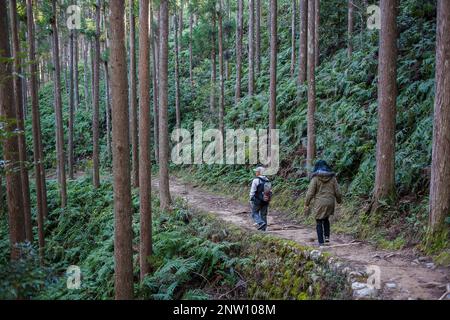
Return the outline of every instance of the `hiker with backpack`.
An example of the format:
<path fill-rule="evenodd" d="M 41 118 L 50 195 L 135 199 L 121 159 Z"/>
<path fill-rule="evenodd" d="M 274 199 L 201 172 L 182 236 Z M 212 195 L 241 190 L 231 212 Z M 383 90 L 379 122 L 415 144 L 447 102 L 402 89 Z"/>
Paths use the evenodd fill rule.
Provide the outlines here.
<path fill-rule="evenodd" d="M 340 204 L 342 201 L 342 195 L 334 173 L 329 165 L 324 160 L 320 160 L 316 162 L 305 200 L 305 211 L 309 209 L 315 215 L 316 223 L 316 229 L 318 237 L 319 246 L 322 246 L 330 241 L 330 228 L 329 217 L 334 214 L 335 206 L 335 202 Z"/>
<path fill-rule="evenodd" d="M 272 194 L 271 188 L 271 184 L 268 178 L 263 175 L 264 171 L 264 167 L 259 167 L 254 170 L 255 174 L 255 178 L 253 179 L 250 191 L 250 200 L 252 213 L 252 217 L 258 230 L 265 231 L 267 230 L 267 219 L 268 209 Z"/>

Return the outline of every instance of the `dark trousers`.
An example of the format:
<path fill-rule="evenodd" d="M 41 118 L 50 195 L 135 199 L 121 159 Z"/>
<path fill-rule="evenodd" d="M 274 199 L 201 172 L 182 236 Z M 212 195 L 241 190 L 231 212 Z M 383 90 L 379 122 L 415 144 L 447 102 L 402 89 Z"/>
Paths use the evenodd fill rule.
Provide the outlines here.
<path fill-rule="evenodd" d="M 330 234 L 330 226 L 329 219 L 327 218 L 323 219 L 316 219 L 316 227 L 318 238 L 319 244 L 323 244 L 324 242 L 324 235 L 325 237 L 325 238 L 329 238 Z"/>
<path fill-rule="evenodd" d="M 253 220 L 259 225 L 263 224 L 267 225 L 268 204 L 262 204 L 256 203 L 253 201 L 251 202 L 252 216 Z M 266 231 L 266 225 L 265 227 L 260 230 Z"/>

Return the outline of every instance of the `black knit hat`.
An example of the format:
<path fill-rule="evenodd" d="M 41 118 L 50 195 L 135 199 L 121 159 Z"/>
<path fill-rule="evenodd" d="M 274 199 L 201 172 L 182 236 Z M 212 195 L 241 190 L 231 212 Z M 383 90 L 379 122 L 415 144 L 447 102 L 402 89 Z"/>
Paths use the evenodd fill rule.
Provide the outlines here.
<path fill-rule="evenodd" d="M 330 166 L 328 165 L 326 161 L 322 160 L 318 160 L 315 164 L 313 172 L 321 171 L 332 172 L 332 170 Z"/>

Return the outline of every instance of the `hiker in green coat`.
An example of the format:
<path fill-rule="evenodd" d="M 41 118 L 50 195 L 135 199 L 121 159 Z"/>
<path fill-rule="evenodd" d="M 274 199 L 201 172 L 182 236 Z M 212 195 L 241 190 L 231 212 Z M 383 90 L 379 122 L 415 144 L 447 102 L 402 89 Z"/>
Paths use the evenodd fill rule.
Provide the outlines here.
<path fill-rule="evenodd" d="M 329 242 L 330 234 L 330 228 L 329 217 L 334 214 L 335 207 L 335 203 L 342 203 L 342 196 L 334 173 L 328 164 L 324 160 L 320 160 L 315 164 L 305 201 L 305 209 L 309 208 L 311 213 L 315 214 L 317 235 L 318 235 L 319 246 L 324 245 L 324 242 Z"/>

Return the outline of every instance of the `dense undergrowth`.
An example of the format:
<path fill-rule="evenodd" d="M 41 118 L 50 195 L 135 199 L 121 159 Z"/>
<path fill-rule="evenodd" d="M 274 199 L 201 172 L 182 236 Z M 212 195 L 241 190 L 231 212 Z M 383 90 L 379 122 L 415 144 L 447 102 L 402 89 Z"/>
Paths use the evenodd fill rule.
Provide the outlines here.
<path fill-rule="evenodd" d="M 84 97 L 84 90 L 80 90 L 80 103 L 74 114 L 74 159 L 78 166 L 87 167 L 91 167 L 92 145 L 92 111 L 90 101 Z M 56 155 L 54 95 L 54 91 L 53 82 L 49 82 L 41 86 L 39 92 L 39 96 L 42 140 L 43 144 L 44 164 L 48 169 L 52 169 L 56 168 Z M 31 114 L 27 118 L 25 123 L 26 127 L 26 141 L 28 149 L 28 155 L 29 159 L 33 159 L 33 151 L 32 119 Z M 65 124 L 68 124 L 69 112 L 69 101 L 68 92 L 64 82 L 62 82 L 62 94 L 63 120 Z M 102 132 L 106 132 L 106 99 L 100 99 L 100 109 L 99 126 Z M 101 161 L 104 167 L 108 167 L 108 161 L 106 161 L 106 134 L 100 135 Z M 102 78 L 99 94 L 104 97 L 105 84 Z M 68 141 L 68 125 L 64 125 L 65 141 Z M 81 65 L 79 68 L 81 74 L 85 71 Z M 82 75 L 79 80 L 82 81 Z"/>
<path fill-rule="evenodd" d="M 396 154 L 396 177 L 398 200 L 392 203 L 382 203 L 384 210 L 373 214 L 367 210 L 374 182 L 377 106 L 378 32 L 363 29 L 354 39 L 355 48 L 352 59 L 348 59 L 345 48 L 346 1 L 330 0 L 322 4 L 321 49 L 321 63 L 317 71 L 317 155 L 332 164 L 345 193 L 345 201 L 334 218 L 333 229 L 372 241 L 382 247 L 390 249 L 421 245 L 426 233 L 429 174 L 429 165 L 431 160 L 432 116 L 434 97 L 435 1 L 402 0 L 399 18 L 399 45 Z M 152 260 L 155 273 L 139 285 L 137 263 L 135 258 L 135 293 L 140 298 L 162 299 L 177 298 L 203 299 L 208 298 L 344 298 L 347 294 L 345 284 L 337 275 L 316 269 L 316 265 L 300 254 L 303 248 L 291 243 L 256 234 L 248 234 L 205 215 L 194 215 L 180 202 L 173 214 L 160 213 L 154 197 L 154 256 Z M 113 234 L 112 187 L 106 182 L 96 192 L 85 179 L 69 182 L 68 209 L 58 209 L 58 194 L 55 182 L 49 182 L 50 215 L 46 227 L 47 240 L 46 263 L 40 267 L 35 246 L 24 248 L 29 254 L 17 263 L 10 264 L 6 214 L 0 216 L 0 298 L 12 298 L 17 295 L 34 298 L 107 299 L 113 297 Z M 303 223 L 314 223 L 303 211 L 303 194 L 309 182 L 304 168 L 306 128 L 306 86 L 297 86 L 296 79 L 290 77 L 290 34 L 289 1 L 279 1 L 279 39 L 277 101 L 277 123 L 280 130 L 280 170 L 274 181 L 273 206 L 281 209 Z M 210 65 L 207 38 L 203 36 L 210 31 L 209 22 L 205 17 L 194 30 L 195 89 L 190 88 L 188 68 L 187 31 L 183 35 L 180 72 L 182 120 L 183 128 L 192 129 L 194 120 L 203 120 L 205 127 L 217 127 L 217 117 L 209 111 Z M 263 128 L 267 127 L 269 89 L 268 28 L 262 28 L 262 70 L 256 81 L 256 94 L 252 97 L 244 96 L 239 104 L 234 104 L 234 64 L 230 64 L 230 77 L 225 83 L 225 125 L 229 128 Z M 251 166 L 204 166 L 172 166 L 173 173 L 212 187 L 215 191 L 245 198 L 251 177 Z M 81 89 L 81 103 L 75 114 L 75 159 L 84 172 L 90 167 L 91 143 L 91 105 Z M 45 162 L 48 169 L 56 165 L 53 94 L 52 82 L 42 85 L 39 93 Z M 66 290 L 65 271 L 69 265 L 80 265 L 83 274 L 81 290 Z M 449 263 L 448 237 L 443 237 L 423 251 L 436 254 L 437 262 Z M 105 116 L 105 98 L 100 100 L 101 161 L 105 174 L 110 162 L 106 161 Z M 169 119 L 171 128 L 175 122 L 174 60 L 170 57 Z M 32 156 L 31 116 L 26 121 L 27 145 Z M 63 113 L 66 124 L 68 115 L 68 94 L 63 82 Z M 134 214 L 135 251 L 137 247 L 139 216 Z M 248 69 L 244 64 L 242 87 L 246 92 Z M 83 83 L 83 68 L 79 65 L 80 89 Z M 101 79 L 100 96 L 104 97 L 105 82 Z M 134 195 L 133 206 L 137 213 L 138 199 Z M 322 271 L 318 281 L 312 276 Z M 267 12 L 263 9 L 263 20 L 267 19 Z M 227 28 L 234 29 L 232 20 Z"/>
<path fill-rule="evenodd" d="M 426 238 L 428 215 L 428 196 L 432 138 L 432 119 L 434 100 L 435 28 L 435 4 L 431 1 L 402 1 L 398 19 L 399 31 L 398 88 L 396 138 L 396 171 L 397 201 L 380 203 L 383 210 L 373 214 L 368 211 L 374 184 L 376 139 L 377 131 L 377 98 L 378 32 L 364 29 L 354 37 L 355 48 L 352 58 L 348 58 L 345 43 L 332 42 L 339 36 L 330 36 L 329 25 L 322 25 L 321 62 L 316 75 L 317 97 L 316 125 L 317 129 L 317 157 L 327 160 L 334 168 L 347 198 L 339 213 L 338 229 L 365 239 L 369 239 L 386 248 L 398 248 L 417 245 L 429 253 L 441 254 L 440 261 L 449 260 L 448 239 L 445 235 L 423 247 Z M 289 76 L 290 56 L 288 19 L 282 19 L 286 11 L 281 10 L 279 33 L 280 43 L 278 59 L 277 108 L 277 121 L 280 132 L 280 172 L 272 178 L 275 182 L 275 203 L 302 221 L 309 221 L 302 211 L 302 196 L 309 181 L 305 170 L 306 142 L 306 86 L 297 86 L 296 79 Z M 234 78 L 226 83 L 225 123 L 228 128 L 262 128 L 267 126 L 269 93 L 268 54 L 263 54 L 261 72 L 257 80 L 255 97 L 244 97 L 239 104 L 234 105 Z M 248 187 L 251 176 L 250 166 L 240 166 L 203 165 L 182 168 L 183 172 L 188 170 L 197 181 L 211 185 L 219 190 L 239 189 L 235 194 L 242 195 L 242 188 Z M 191 128 L 196 116 L 204 114 L 204 121 L 215 127 L 215 118 L 203 111 L 209 106 L 207 63 L 200 69 L 205 79 L 193 99 L 186 102 L 189 113 L 183 115 L 186 128 Z M 332 1 L 322 5 L 323 21 L 338 23 L 341 7 Z M 243 88 L 246 88 L 246 71 L 244 67 Z M 263 38 L 267 36 L 267 30 L 263 30 Z M 340 28 L 332 31 L 339 34 Z M 173 167 L 177 172 L 181 167 Z"/>
<path fill-rule="evenodd" d="M 159 205 L 157 197 L 153 197 L 153 244 L 154 254 L 150 260 L 154 273 L 139 283 L 138 251 L 139 229 L 138 198 L 134 194 L 133 199 L 134 260 L 135 293 L 138 299 L 237 299 L 241 298 L 298 299 L 349 298 L 349 289 L 344 277 L 330 270 L 324 256 L 319 260 L 312 260 L 308 255 L 308 250 L 288 241 L 276 239 L 257 233 L 250 234 L 206 214 L 191 212 L 182 202 L 177 202 L 173 213 L 162 213 L 156 209 Z M 96 191 L 90 181 L 83 178 L 69 183 L 69 204 L 63 211 L 52 201 L 50 205 L 50 212 L 46 225 L 46 248 L 44 265 L 40 264 L 35 245 L 24 245 L 23 258 L 15 262 L 9 262 L 9 243 L 7 233 L 7 220 L 4 214 L 0 218 L 0 298 L 63 299 L 110 299 L 114 297 L 114 270 L 113 247 L 114 224 L 112 204 L 113 194 L 111 184 L 107 181 Z M 79 266 L 81 270 L 81 289 L 67 289 L 67 268 L 72 265 Z M 53 180 L 49 184 L 49 198 L 57 197 L 57 184 Z"/>

